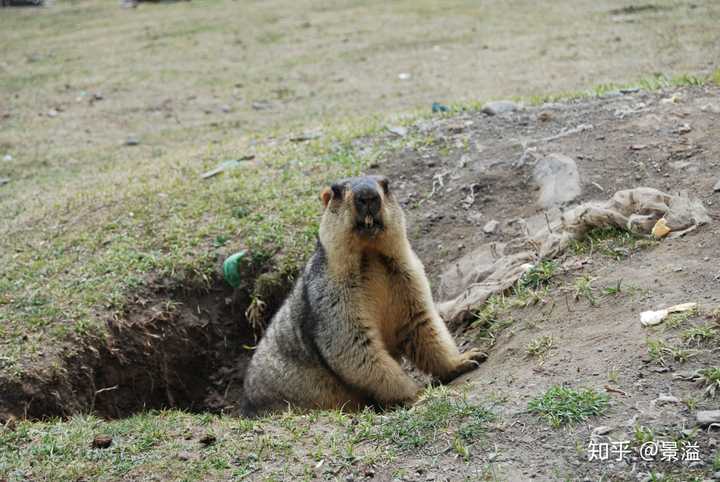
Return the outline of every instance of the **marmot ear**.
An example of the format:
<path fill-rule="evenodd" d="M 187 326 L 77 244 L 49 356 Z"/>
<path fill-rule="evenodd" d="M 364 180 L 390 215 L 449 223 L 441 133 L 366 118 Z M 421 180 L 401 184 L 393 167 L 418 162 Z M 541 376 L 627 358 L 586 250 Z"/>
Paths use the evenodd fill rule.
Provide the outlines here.
<path fill-rule="evenodd" d="M 327 187 L 321 192 L 320 197 L 323 204 L 324 209 L 328 205 L 333 196 L 333 193 L 331 187 Z"/>

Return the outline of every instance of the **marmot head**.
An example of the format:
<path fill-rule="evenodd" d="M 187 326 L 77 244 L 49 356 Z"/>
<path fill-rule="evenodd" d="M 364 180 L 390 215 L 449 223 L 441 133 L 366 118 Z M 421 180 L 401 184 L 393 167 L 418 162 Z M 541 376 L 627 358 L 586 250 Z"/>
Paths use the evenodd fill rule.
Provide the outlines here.
<path fill-rule="evenodd" d="M 327 248 L 330 243 L 336 246 L 340 243 L 344 246 L 374 247 L 383 251 L 382 245 L 396 240 L 398 236 L 405 237 L 405 220 L 402 210 L 391 191 L 388 178 L 382 176 L 365 176 L 341 180 L 324 189 L 321 194 L 324 210 L 320 228 L 320 239 Z"/>

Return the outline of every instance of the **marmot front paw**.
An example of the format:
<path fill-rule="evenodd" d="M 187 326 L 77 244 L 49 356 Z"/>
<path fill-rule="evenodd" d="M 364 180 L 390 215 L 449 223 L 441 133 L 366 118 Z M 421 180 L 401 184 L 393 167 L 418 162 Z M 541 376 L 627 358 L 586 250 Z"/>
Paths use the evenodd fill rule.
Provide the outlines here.
<path fill-rule="evenodd" d="M 487 354 L 477 349 L 472 349 L 460 355 L 459 361 L 455 367 L 447 376 L 442 379 L 442 383 L 447 383 L 462 375 L 478 368 L 482 362 L 484 362 L 487 358 Z"/>

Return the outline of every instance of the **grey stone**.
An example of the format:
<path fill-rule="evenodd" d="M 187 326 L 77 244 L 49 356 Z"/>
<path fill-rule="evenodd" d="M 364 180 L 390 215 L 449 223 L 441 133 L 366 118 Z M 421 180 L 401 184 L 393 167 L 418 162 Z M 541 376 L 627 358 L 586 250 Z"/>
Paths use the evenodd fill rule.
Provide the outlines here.
<path fill-rule="evenodd" d="M 720 178 L 715 184 L 713 188 L 714 192 L 720 192 Z"/>
<path fill-rule="evenodd" d="M 539 160 L 535 166 L 533 174 L 534 181 L 539 185 L 540 189 L 539 197 L 537 202 L 539 206 L 546 209 L 574 201 L 581 193 L 579 173 L 575 161 L 565 155 L 554 153 Z"/>
<path fill-rule="evenodd" d="M 709 425 L 713 423 L 720 423 L 720 410 L 708 410 L 704 411 L 696 411 L 696 420 L 699 425 Z"/>
<path fill-rule="evenodd" d="M 129 135 L 125 142 L 125 145 L 130 146 L 136 146 L 140 144 L 140 139 L 136 136 L 131 135 L 130 137 Z"/>
<path fill-rule="evenodd" d="M 518 110 L 520 106 L 514 102 L 505 100 L 498 101 L 494 101 L 486 103 L 482 108 L 482 112 L 488 115 L 496 115 L 511 112 Z"/>
<path fill-rule="evenodd" d="M 390 127 L 386 127 L 389 132 L 396 135 L 397 136 L 401 137 L 405 137 L 408 133 L 408 129 L 404 127 L 400 126 L 388 126 Z"/>
<path fill-rule="evenodd" d="M 2 186 L 10 182 L 10 178 L 0 177 L 0 186 Z"/>
<path fill-rule="evenodd" d="M 491 220 L 484 225 L 483 230 L 486 234 L 494 234 L 497 230 L 499 226 L 499 222 L 496 220 Z"/>

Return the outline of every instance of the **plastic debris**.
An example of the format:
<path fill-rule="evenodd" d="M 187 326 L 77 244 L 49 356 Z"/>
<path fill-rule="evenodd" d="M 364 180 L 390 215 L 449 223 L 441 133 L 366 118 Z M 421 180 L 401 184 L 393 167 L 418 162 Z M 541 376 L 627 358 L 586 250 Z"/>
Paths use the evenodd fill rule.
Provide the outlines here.
<path fill-rule="evenodd" d="M 226 160 L 222 162 L 215 168 L 202 174 L 201 177 L 203 179 L 207 179 L 215 176 L 227 170 L 234 169 L 241 166 L 244 161 L 248 161 L 254 158 L 253 154 L 248 156 L 245 156 L 239 159 Z"/>
<path fill-rule="evenodd" d="M 654 311 L 645 311 L 640 314 L 640 321 L 643 326 L 653 326 L 659 324 L 666 319 L 669 314 L 674 313 L 685 312 L 695 310 L 697 307 L 697 303 L 691 302 L 689 303 L 675 305 L 665 309 Z"/>
<path fill-rule="evenodd" d="M 243 250 L 232 255 L 225 260 L 223 264 L 223 269 L 224 277 L 227 283 L 234 288 L 239 287 L 242 281 L 238 267 L 240 262 L 246 256 L 246 251 Z"/>
<path fill-rule="evenodd" d="M 446 105 L 436 102 L 435 101 L 432 105 L 432 112 L 434 113 L 445 112 L 449 112 L 449 107 Z"/>
<path fill-rule="evenodd" d="M 665 218 L 660 218 L 656 223 L 652 229 L 651 233 L 654 237 L 659 239 L 663 238 L 668 235 L 672 230 L 667 226 L 667 222 Z"/>

